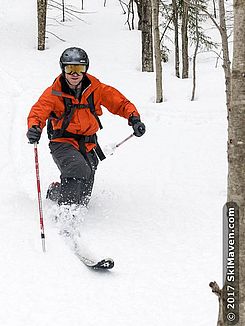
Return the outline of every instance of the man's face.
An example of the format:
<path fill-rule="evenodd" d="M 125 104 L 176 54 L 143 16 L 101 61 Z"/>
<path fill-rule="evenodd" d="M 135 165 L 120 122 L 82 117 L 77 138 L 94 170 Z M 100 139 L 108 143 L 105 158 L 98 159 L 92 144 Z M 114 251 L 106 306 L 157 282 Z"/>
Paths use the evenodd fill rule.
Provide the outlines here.
<path fill-rule="evenodd" d="M 65 77 L 69 83 L 73 86 L 74 86 L 78 85 L 81 81 L 83 77 L 83 75 L 79 75 L 75 72 L 76 73 L 70 74 L 65 73 Z"/>
<path fill-rule="evenodd" d="M 71 86 L 75 86 L 79 84 L 81 81 L 85 72 L 87 71 L 86 65 L 80 64 L 74 65 L 76 64 L 69 64 L 64 67 L 65 77 Z"/>

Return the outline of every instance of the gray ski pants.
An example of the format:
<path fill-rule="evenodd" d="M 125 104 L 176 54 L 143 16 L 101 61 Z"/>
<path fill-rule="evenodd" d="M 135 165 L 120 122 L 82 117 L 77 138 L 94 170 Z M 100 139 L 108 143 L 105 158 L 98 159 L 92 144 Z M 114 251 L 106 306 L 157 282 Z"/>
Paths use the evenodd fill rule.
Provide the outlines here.
<path fill-rule="evenodd" d="M 98 162 L 97 156 L 93 150 L 85 155 L 87 156 L 85 158 L 83 154 L 72 145 L 68 143 L 62 142 L 52 142 L 52 140 L 49 144 L 50 150 L 54 161 L 59 169 L 61 174 L 60 177 L 61 181 L 60 190 L 60 194 L 58 200 L 58 205 L 65 204 L 72 204 L 87 205 L 91 195 L 94 182 L 94 178 L 95 172 L 97 168 Z"/>

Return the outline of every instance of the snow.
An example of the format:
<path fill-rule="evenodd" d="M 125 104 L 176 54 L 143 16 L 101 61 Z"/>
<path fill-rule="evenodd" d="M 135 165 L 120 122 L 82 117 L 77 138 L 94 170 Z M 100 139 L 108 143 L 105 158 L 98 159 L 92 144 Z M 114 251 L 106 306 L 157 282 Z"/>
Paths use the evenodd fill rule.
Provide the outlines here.
<path fill-rule="evenodd" d="M 1 17 L 1 88 L 0 92 L 2 117 L 0 123 L 2 133 L 0 171 L 1 193 L 1 234 L 0 277 L 2 281 L 0 291 L 0 326 L 54 326 L 103 325 L 131 326 L 190 325 L 208 326 L 216 324 L 218 312 L 217 298 L 210 292 L 209 282 L 215 280 L 221 285 L 222 265 L 222 207 L 226 200 L 226 139 L 227 129 L 223 72 L 221 66 L 215 67 L 215 59 L 212 53 L 199 54 L 198 59 L 197 96 L 195 101 L 190 101 L 192 79 L 180 80 L 175 77 L 171 55 L 170 62 L 164 65 L 164 103 L 154 104 L 155 90 L 154 73 L 141 73 L 140 52 L 140 31 L 128 31 L 119 2 L 108 0 L 105 8 L 102 0 L 84 1 L 83 22 L 73 18 L 64 23 L 57 23 L 51 17 L 61 21 L 61 12 L 49 9 L 48 30 L 65 40 L 65 43 L 48 33 L 47 50 L 39 53 L 36 48 L 36 3 L 30 0 L 24 2 L 3 0 Z M 115 268 L 109 272 L 97 272 L 89 270 L 78 261 L 60 236 L 51 218 L 52 209 L 44 197 L 49 183 L 59 179 L 59 173 L 50 155 L 45 130 L 38 145 L 47 252 L 43 254 L 41 246 L 36 188 L 33 146 L 28 144 L 26 136 L 26 119 L 32 105 L 60 72 L 58 61 L 61 52 L 69 46 L 80 46 L 88 52 L 90 59 L 90 73 L 104 82 L 117 88 L 136 105 L 148 130 L 143 137 L 130 139 L 99 165 L 92 199 L 87 213 L 81 226 L 82 241 L 89 251 L 103 257 L 108 256 L 115 259 Z M 102 117 L 103 130 L 99 132 L 100 143 L 102 147 L 120 142 L 133 132 L 126 121 L 105 111 Z M 66 1 L 79 9 L 81 1 Z"/>

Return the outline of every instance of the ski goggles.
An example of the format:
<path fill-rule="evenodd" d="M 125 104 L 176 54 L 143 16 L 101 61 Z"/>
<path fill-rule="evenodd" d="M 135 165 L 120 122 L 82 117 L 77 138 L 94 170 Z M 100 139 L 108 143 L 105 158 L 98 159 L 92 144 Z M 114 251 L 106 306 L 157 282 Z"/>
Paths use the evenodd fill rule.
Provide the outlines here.
<path fill-rule="evenodd" d="M 65 73 L 70 74 L 71 74 L 71 75 L 75 73 L 79 75 L 81 75 L 85 72 L 86 72 L 87 67 L 85 66 L 87 65 L 77 64 L 79 65 L 69 64 L 71 65 L 66 65 L 64 68 Z"/>

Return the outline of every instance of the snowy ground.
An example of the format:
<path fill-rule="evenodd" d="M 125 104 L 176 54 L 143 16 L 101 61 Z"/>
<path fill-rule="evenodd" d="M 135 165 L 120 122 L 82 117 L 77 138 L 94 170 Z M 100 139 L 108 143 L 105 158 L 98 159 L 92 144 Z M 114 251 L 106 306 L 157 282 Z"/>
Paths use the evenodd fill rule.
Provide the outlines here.
<path fill-rule="evenodd" d="M 81 325 L 154 326 L 167 325 L 210 326 L 216 324 L 218 303 L 208 286 L 211 280 L 221 281 L 221 231 L 222 209 L 226 196 L 226 117 L 222 67 L 215 68 L 215 59 L 211 54 L 199 55 L 197 100 L 190 103 L 191 79 L 183 81 L 174 77 L 174 70 L 171 62 L 164 65 L 164 104 L 154 104 L 154 74 L 140 72 L 140 32 L 127 30 L 126 21 L 118 1 L 108 0 L 105 9 L 102 0 L 84 1 L 86 14 L 82 15 L 84 22 L 73 20 L 60 25 L 50 18 L 48 30 L 63 38 L 64 43 L 48 33 L 47 50 L 43 52 L 36 51 L 36 3 L 30 0 L 24 2 L 3 0 L 1 12 L 1 52 L 0 79 L 2 87 L 0 91 L 2 117 L 0 123 L 2 133 L 0 169 L 1 199 L 0 227 L 1 231 L 0 279 L 0 326 L 76 326 Z M 112 256 L 115 260 L 115 268 L 110 272 L 100 273 L 91 271 L 81 264 L 57 234 L 57 230 L 51 222 L 49 204 L 44 200 L 44 215 L 47 249 L 47 254 L 42 254 L 37 206 L 33 148 L 26 140 L 26 118 L 32 104 L 59 73 L 58 59 L 62 51 L 69 46 L 80 46 L 88 52 L 91 61 L 90 72 L 104 82 L 114 86 L 127 96 L 138 108 L 148 131 L 141 139 L 131 139 L 100 164 L 90 206 L 81 228 L 83 242 L 99 256 Z M 125 119 L 110 115 L 106 110 L 102 120 L 104 128 L 99 134 L 101 146 L 120 141 L 132 132 Z M 50 182 L 59 178 L 59 174 L 49 154 L 47 138 L 44 131 L 39 147 L 41 183 L 43 196 Z M 48 16 L 61 20 L 61 14 L 53 9 Z M 78 9 L 81 1 L 72 1 Z"/>

